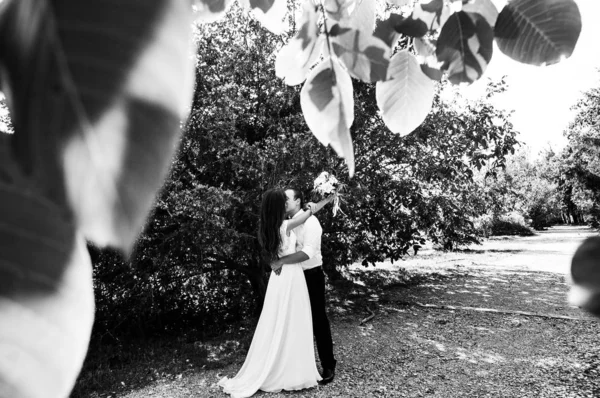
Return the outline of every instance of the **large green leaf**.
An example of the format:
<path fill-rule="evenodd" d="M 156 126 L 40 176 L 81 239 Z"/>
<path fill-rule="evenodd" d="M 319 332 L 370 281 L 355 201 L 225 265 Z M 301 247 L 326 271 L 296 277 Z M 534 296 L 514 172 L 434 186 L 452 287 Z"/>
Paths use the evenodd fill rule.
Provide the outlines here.
<path fill-rule="evenodd" d="M 421 124 L 430 111 L 434 95 L 434 83 L 422 72 L 416 57 L 405 50 L 399 52 L 392 57 L 389 72 L 391 79 L 384 82 L 378 82 L 376 86 L 376 100 L 386 126 L 393 132 L 403 135 L 409 134 Z"/>
<path fill-rule="evenodd" d="M 551 64 L 557 63 L 564 57 L 569 57 L 573 52 L 581 31 L 581 16 L 577 4 L 572 0 L 513 0 L 508 3 L 499 14 L 494 30 L 498 46 L 503 53 L 520 62 L 534 65 Z"/>
<path fill-rule="evenodd" d="M 402 16 L 398 17 L 394 17 L 394 20 L 388 23 L 392 23 L 396 32 L 409 37 L 418 38 L 422 37 L 426 35 L 428 31 L 428 27 L 424 20 L 419 19 L 415 19 L 412 15 L 406 19 Z M 392 19 L 393 14 L 391 14 L 389 19 Z"/>
<path fill-rule="evenodd" d="M 280 34 L 288 28 L 288 24 L 285 18 L 287 11 L 287 0 L 240 0 L 245 7 L 250 9 L 251 14 L 267 29 L 276 34 Z"/>
<path fill-rule="evenodd" d="M 16 159 L 38 193 L 71 210 L 75 215 L 78 226 L 87 238 L 101 245 L 109 244 L 127 249 L 131 247 L 166 173 L 180 135 L 180 120 L 187 112 L 193 90 L 193 60 L 191 56 L 191 14 L 188 3 L 175 0 L 146 0 L 125 3 L 119 0 L 104 0 L 90 3 L 73 0 L 20 0 L 10 1 L 0 17 L 0 61 L 5 71 L 1 89 L 7 91 L 15 132 L 12 145 Z"/>
<path fill-rule="evenodd" d="M 54 398 L 68 396 L 85 356 L 93 319 L 91 266 L 84 238 L 129 250 L 142 226 L 169 166 L 179 138 L 181 118 L 187 113 L 193 89 L 193 59 L 190 55 L 192 14 L 188 3 L 177 0 L 151 0 L 124 2 L 117 0 L 82 2 L 71 0 L 11 0 L 0 5 L 0 63 L 2 91 L 6 91 L 15 133 L 0 140 L 0 319 L 0 396 Z"/>
<path fill-rule="evenodd" d="M 317 7 L 307 0 L 303 6 L 303 12 L 301 20 L 299 24 L 300 28 L 297 34 L 292 38 L 288 44 L 281 49 L 277 56 L 275 64 L 275 72 L 278 77 L 284 80 L 286 84 L 293 86 L 301 83 L 305 80 L 310 68 L 317 62 L 320 55 L 324 40 L 319 37 L 318 16 Z"/>
<path fill-rule="evenodd" d="M 569 296 L 569 300 L 573 305 L 577 305 L 592 313 L 600 318 L 600 237 L 589 237 L 579 246 L 573 256 L 571 266 L 571 276 L 572 284 Z"/>
<path fill-rule="evenodd" d="M 392 13 L 388 19 L 393 19 L 394 29 L 400 34 L 416 38 L 424 37 L 428 32 L 431 33 L 438 31 L 448 18 L 450 14 L 450 7 L 441 0 L 432 0 L 429 2 L 416 4 L 410 16 L 406 18 L 396 16 Z"/>
<path fill-rule="evenodd" d="M 208 23 L 216 21 L 224 16 L 233 3 L 233 0 L 194 0 L 194 8 L 196 19 L 200 22 Z"/>
<path fill-rule="evenodd" d="M 358 5 L 348 20 L 348 23 L 343 25 L 352 27 L 361 31 L 366 32 L 372 33 L 375 28 L 376 18 L 376 1 L 368 0 L 357 0 Z"/>
<path fill-rule="evenodd" d="M 427 26 L 429 31 L 437 31 L 442 27 L 450 14 L 449 6 L 442 0 L 430 0 L 432 1 L 419 3 L 415 8 L 412 14 L 412 18 L 422 20 Z"/>
<path fill-rule="evenodd" d="M 335 21 L 339 21 L 344 18 L 349 16 L 356 6 L 356 0 L 320 0 L 318 1 L 314 1 L 315 5 L 322 4 L 324 9 L 327 14 L 328 18 Z"/>
<path fill-rule="evenodd" d="M 474 13 L 477 13 L 483 16 L 492 28 L 495 26 L 496 21 L 498 17 L 498 11 L 494 5 L 491 0 L 472 0 L 462 5 L 462 11 Z"/>
<path fill-rule="evenodd" d="M 378 21 L 373 35 L 378 38 L 385 42 L 389 47 L 393 48 L 398 38 L 399 34 L 394 27 L 402 23 L 405 18 L 399 14 L 391 13 L 387 19 Z"/>
<path fill-rule="evenodd" d="M 447 72 L 449 80 L 454 84 L 463 83 L 471 83 L 482 76 L 491 60 L 493 48 L 493 31 L 486 19 L 479 14 L 461 11 L 451 15 L 442 28 L 437 42 L 436 53 L 438 60 L 443 63 L 442 70 Z"/>
<path fill-rule="evenodd" d="M 399 7 L 408 5 L 412 3 L 412 0 L 387 0 L 388 3 Z"/>
<path fill-rule="evenodd" d="M 332 38 L 332 47 L 335 53 L 340 59 L 346 67 L 352 76 L 365 82 L 371 82 L 382 81 L 386 79 L 391 49 L 380 39 L 374 36 L 370 33 L 354 29 L 348 29 L 342 28 L 344 32 Z"/>
<path fill-rule="evenodd" d="M 277 34 L 282 33 L 287 27 L 287 23 L 283 20 L 287 10 L 287 5 L 286 0 L 240 0 L 240 4 L 248 10 L 264 27 Z M 229 9 L 233 3 L 233 0 L 193 0 L 193 8 L 195 12 L 196 19 L 200 22 L 206 23 L 213 22 L 223 17 Z"/>
<path fill-rule="evenodd" d="M 442 73 L 441 68 L 443 64 L 439 62 L 435 53 L 436 49 L 436 41 L 423 37 L 423 38 L 414 38 L 414 47 L 417 55 L 417 59 L 421 66 L 422 71 L 431 79 L 436 81 L 440 81 L 442 77 Z"/>
<path fill-rule="evenodd" d="M 376 12 L 375 10 L 376 2 L 372 0 L 324 0 L 324 6 L 329 18 L 340 23 L 340 25 L 354 28 L 365 33 L 372 33 L 375 27 L 376 17 Z"/>
<path fill-rule="evenodd" d="M 354 106 L 352 82 L 348 74 L 335 59 L 327 58 L 311 71 L 301 91 L 300 101 L 304 117 L 308 126 L 318 140 L 324 145 L 330 145 L 341 156 L 345 158 L 348 165 L 350 177 L 354 172 L 354 156 L 351 137 L 349 130 L 354 120 Z"/>
<path fill-rule="evenodd" d="M 84 239 L 77 232 L 73 220 L 65 210 L 14 183 L 19 178 L 13 174 L 10 182 L 5 171 L 0 186 L 0 309 L 0 396 L 15 398 L 67 398 L 74 384 L 86 354 L 93 321 L 94 309 L 91 263 Z"/>

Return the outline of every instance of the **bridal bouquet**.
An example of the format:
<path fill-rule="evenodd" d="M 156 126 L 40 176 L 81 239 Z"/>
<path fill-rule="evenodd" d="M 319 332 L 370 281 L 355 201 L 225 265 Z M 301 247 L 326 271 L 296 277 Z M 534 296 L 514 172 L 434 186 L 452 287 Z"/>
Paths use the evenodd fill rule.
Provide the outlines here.
<path fill-rule="evenodd" d="M 338 210 L 343 213 L 340 208 L 341 196 L 339 192 L 345 186 L 339 182 L 336 177 L 325 171 L 323 171 L 315 180 L 313 184 L 313 191 L 322 197 L 329 197 L 330 195 L 334 195 L 333 204 L 333 215 L 335 216 Z"/>

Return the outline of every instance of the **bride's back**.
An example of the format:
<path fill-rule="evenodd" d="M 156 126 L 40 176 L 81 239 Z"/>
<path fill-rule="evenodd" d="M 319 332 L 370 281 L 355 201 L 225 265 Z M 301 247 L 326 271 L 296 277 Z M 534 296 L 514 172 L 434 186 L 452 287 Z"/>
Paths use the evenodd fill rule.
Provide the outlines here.
<path fill-rule="evenodd" d="M 287 226 L 287 219 L 282 224 L 280 229 L 281 241 L 281 245 L 278 253 L 280 257 L 295 253 L 296 251 L 296 234 L 292 231 L 289 232 L 289 235 L 286 234 Z"/>

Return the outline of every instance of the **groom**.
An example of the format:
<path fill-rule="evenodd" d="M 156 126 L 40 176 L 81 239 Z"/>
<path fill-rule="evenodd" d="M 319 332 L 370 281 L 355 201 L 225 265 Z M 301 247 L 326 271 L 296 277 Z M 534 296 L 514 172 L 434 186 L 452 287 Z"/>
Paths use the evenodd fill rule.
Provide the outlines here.
<path fill-rule="evenodd" d="M 333 352 L 333 345 L 330 326 L 325 307 L 325 280 L 322 266 L 321 243 L 322 228 L 316 216 L 310 216 L 305 223 L 293 229 L 297 238 L 296 253 L 286 256 L 285 263 L 290 264 L 300 263 L 304 271 L 305 277 L 310 299 L 313 325 L 313 331 L 317 344 L 317 348 L 323 371 L 321 384 L 326 384 L 334 380 L 336 362 Z M 286 190 L 286 215 L 291 218 L 297 215 L 304 205 L 304 199 L 301 191 L 292 188 Z"/>

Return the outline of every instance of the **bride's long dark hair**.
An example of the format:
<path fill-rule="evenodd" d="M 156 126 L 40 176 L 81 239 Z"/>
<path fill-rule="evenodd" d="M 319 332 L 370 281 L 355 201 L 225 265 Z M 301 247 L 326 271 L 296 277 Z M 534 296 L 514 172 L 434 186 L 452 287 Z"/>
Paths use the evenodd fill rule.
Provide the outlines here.
<path fill-rule="evenodd" d="M 285 218 L 285 207 L 287 199 L 285 193 L 282 189 L 272 189 L 265 192 L 262 199 L 260 219 L 258 235 L 259 241 L 263 251 L 263 255 L 268 262 L 278 259 L 278 253 L 281 243 L 280 228 Z"/>

